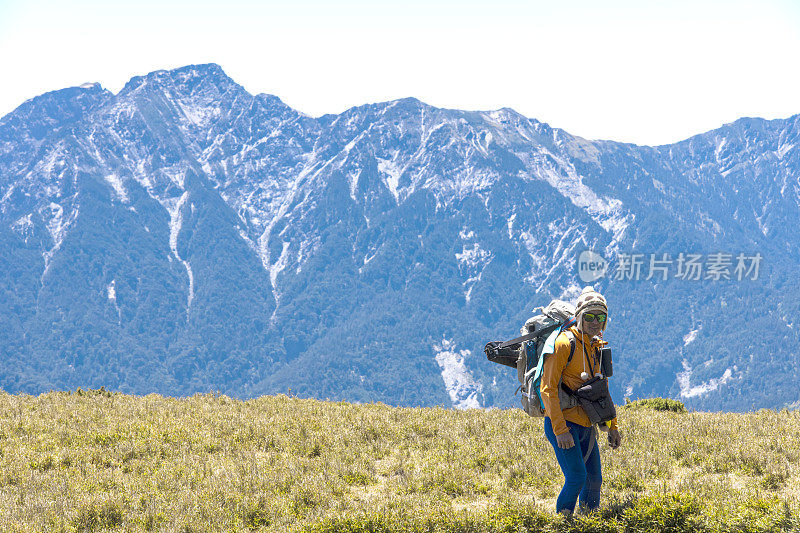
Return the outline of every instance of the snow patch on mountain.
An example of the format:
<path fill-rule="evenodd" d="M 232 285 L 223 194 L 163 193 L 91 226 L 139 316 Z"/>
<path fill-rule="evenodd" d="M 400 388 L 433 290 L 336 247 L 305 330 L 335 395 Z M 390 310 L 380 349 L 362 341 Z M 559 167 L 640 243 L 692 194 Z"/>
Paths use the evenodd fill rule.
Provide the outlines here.
<path fill-rule="evenodd" d="M 520 241 L 530 257 L 532 262 L 532 269 L 530 273 L 525 279 L 527 282 L 532 283 L 541 278 L 543 272 L 543 268 L 546 263 L 546 258 L 540 253 L 541 251 L 540 245 L 531 232 L 526 230 L 521 232 L 519 236 Z"/>
<path fill-rule="evenodd" d="M 688 346 L 690 343 L 694 342 L 697 337 L 697 335 L 700 331 L 703 328 L 699 327 L 696 329 L 692 330 L 683 337 L 684 345 L 684 346 Z"/>
<path fill-rule="evenodd" d="M 764 236 L 768 236 L 767 235 L 769 229 L 768 226 L 763 223 L 762 220 L 765 215 L 764 211 L 760 216 L 756 216 L 755 218 L 759 227 L 760 230 Z"/>
<path fill-rule="evenodd" d="M 116 194 L 117 197 L 121 202 L 126 203 L 129 201 L 129 197 L 120 177 L 115 174 L 110 174 L 105 176 L 105 180 L 112 188 Z"/>
<path fill-rule="evenodd" d="M 137 161 L 133 166 L 133 171 L 134 179 L 146 189 L 151 196 L 156 197 L 153 193 L 153 182 L 149 174 L 146 169 L 146 161 L 143 159 Z"/>
<path fill-rule="evenodd" d="M 531 172 L 539 178 L 547 182 L 574 205 L 586 211 L 589 216 L 611 236 L 611 242 L 606 248 L 607 255 L 615 252 L 627 229 L 634 219 L 634 215 L 626 211 L 621 200 L 614 198 L 598 196 L 594 191 L 583 183 L 583 178 L 576 171 L 574 166 L 540 147 L 540 149 L 531 162 Z M 558 166 L 554 165 L 552 161 L 556 161 Z"/>
<path fill-rule="evenodd" d="M 186 269 L 189 280 L 189 284 L 187 304 L 187 313 L 191 306 L 194 296 L 194 277 L 192 268 L 188 261 L 180 260 L 184 265 Z"/>
<path fill-rule="evenodd" d="M 10 225 L 11 229 L 21 237 L 27 244 L 28 238 L 33 228 L 33 223 L 32 219 L 33 213 L 29 213 L 29 214 L 19 218 Z"/>
<path fill-rule="evenodd" d="M 469 194 L 478 193 L 489 190 L 501 177 L 494 169 L 478 169 L 470 165 L 466 165 L 463 169 L 454 173 L 452 182 L 448 183 L 439 177 L 438 183 L 430 181 L 425 185 L 441 195 L 445 193 L 447 201 L 453 198 L 464 198 Z M 488 200 L 488 195 L 480 195 L 484 200 L 484 205 Z"/>
<path fill-rule="evenodd" d="M 49 202 L 51 203 L 40 212 L 45 220 L 47 229 L 56 247 L 60 244 L 64 232 L 65 226 L 63 215 L 64 210 L 61 205 L 54 202 Z"/>
<path fill-rule="evenodd" d="M 721 157 L 722 152 L 724 148 L 727 143 L 726 137 L 721 139 L 717 139 L 716 144 L 714 155 L 716 162 L 721 165 L 725 159 Z"/>
<path fill-rule="evenodd" d="M 604 226 L 605 230 L 612 235 L 611 241 L 604 250 L 607 257 L 614 257 L 619 249 L 619 244 L 624 237 L 625 232 L 629 226 L 633 224 L 635 217 L 634 213 L 627 213 L 623 216 L 619 217 L 613 217 L 609 219 L 610 225 Z"/>
<path fill-rule="evenodd" d="M 437 363 L 441 369 L 442 378 L 449 396 L 455 408 L 460 409 L 481 408 L 478 397 L 482 392 L 482 384 L 476 381 L 466 367 L 464 360 L 472 354 L 469 350 L 457 350 L 456 344 L 451 340 L 443 338 L 441 342 L 433 346 Z"/>
<path fill-rule="evenodd" d="M 468 278 L 462 283 L 467 304 L 471 299 L 471 294 L 475 286 L 481 279 L 484 270 L 492 258 L 492 253 L 482 248 L 479 243 L 475 242 L 470 246 L 464 245 L 461 252 L 454 254 L 460 270 Z M 462 239 L 470 239 L 474 238 L 474 232 L 463 230 L 459 233 Z"/>
<path fill-rule="evenodd" d="M 56 167 L 64 168 L 64 163 L 65 143 L 62 141 L 57 144 L 45 154 L 41 161 L 36 164 L 36 169 L 45 175 L 49 175 L 55 173 Z"/>
<path fill-rule="evenodd" d="M 577 301 L 578 296 L 581 294 L 582 288 L 580 285 L 573 281 L 558 295 L 557 299 L 569 302 Z"/>
<path fill-rule="evenodd" d="M 549 221 L 546 234 L 548 241 L 539 245 L 535 240 L 529 239 L 523 240 L 531 255 L 534 267 L 529 275 L 523 280 L 532 284 L 538 284 L 536 290 L 538 292 L 544 289 L 551 277 L 565 271 L 574 271 L 574 265 L 577 255 L 577 250 L 588 245 L 585 234 L 586 229 L 581 227 L 573 220 L 569 220 L 565 218 L 558 221 Z M 544 256 L 539 254 L 539 250 L 546 252 Z"/>
<path fill-rule="evenodd" d="M 118 324 L 121 324 L 121 310 L 119 306 L 117 301 L 116 288 L 116 281 L 114 278 L 106 287 L 107 299 L 113 304 L 115 309 L 117 313 L 118 320 Z"/>
<path fill-rule="evenodd" d="M 285 269 L 288 261 L 289 254 L 290 242 L 284 242 L 282 244 L 282 250 L 275 263 L 269 266 L 269 274 L 271 283 L 273 290 L 277 287 L 276 283 L 278 274 Z"/>
<path fill-rule="evenodd" d="M 698 217 L 701 228 L 710 233 L 716 238 L 717 238 L 721 235 L 723 231 L 721 226 L 718 222 L 714 220 L 706 213 L 700 212 Z M 759 218 L 759 225 L 766 236 L 766 227 L 761 224 L 761 220 Z"/>
<path fill-rule="evenodd" d="M 483 270 L 477 274 L 479 275 L 468 278 L 462 285 L 465 289 L 465 300 L 468 304 L 471 300 L 471 294 L 474 288 L 481 279 Z"/>
<path fill-rule="evenodd" d="M 347 176 L 349 184 L 350 196 L 353 201 L 357 201 L 356 192 L 358 181 L 363 171 L 362 169 L 350 171 Z"/>
<path fill-rule="evenodd" d="M 397 164 L 397 158 L 398 152 L 395 151 L 393 158 L 389 159 L 376 158 L 378 163 L 378 169 L 385 176 L 384 181 L 397 202 L 399 202 L 399 181 L 403 171 Z"/>
<path fill-rule="evenodd" d="M 183 208 L 189 196 L 189 191 L 184 191 L 182 195 L 178 198 L 173 198 L 162 201 L 162 205 L 166 208 L 170 216 L 170 231 L 169 244 L 174 257 L 182 263 L 186 269 L 189 282 L 187 304 L 187 312 L 191 306 L 194 295 L 194 275 L 190 263 L 182 259 L 178 252 L 177 246 L 178 238 L 183 222 Z"/>
<path fill-rule="evenodd" d="M 39 215 L 44 222 L 53 242 L 53 246 L 50 249 L 43 252 L 43 256 L 45 263 L 45 274 L 47 271 L 50 260 L 55 253 L 60 247 L 68 229 L 77 218 L 79 210 L 79 206 L 75 205 L 71 212 L 65 214 L 65 210 L 62 205 L 51 201 L 49 204 L 44 206 L 39 209 Z"/>
<path fill-rule="evenodd" d="M 786 143 L 787 144 L 783 144 L 774 152 L 778 158 L 779 159 L 783 159 L 786 154 L 795 147 L 795 145 Z"/>
<path fill-rule="evenodd" d="M 459 237 L 463 240 L 473 239 L 475 236 L 474 231 L 463 228 L 459 233 Z"/>
<path fill-rule="evenodd" d="M 270 267 L 269 246 L 272 230 L 278 222 L 288 215 L 290 208 L 299 210 L 308 197 L 308 191 L 305 191 L 306 197 L 294 207 L 292 207 L 300 193 L 302 195 L 301 185 L 308 181 L 313 181 L 318 174 L 335 160 L 337 156 L 329 159 L 319 166 L 318 153 L 316 149 L 312 152 L 303 156 L 304 162 L 299 173 L 293 173 L 284 179 L 262 184 L 245 198 L 239 200 L 252 215 L 251 221 L 261 233 L 257 240 L 259 253 L 263 268 L 268 272 Z M 303 241 L 301 245 L 299 255 L 314 251 L 314 244 Z M 355 196 L 353 190 L 351 196 Z"/>
<path fill-rule="evenodd" d="M 15 189 L 15 185 L 11 185 L 6 191 L 3 196 L 0 200 L 0 204 L 5 204 L 11 196 Z M 3 206 L 3 211 L 5 211 L 5 206 Z"/>
<path fill-rule="evenodd" d="M 471 269 L 478 268 L 488 263 L 492 257 L 492 253 L 482 248 L 479 243 L 475 242 L 470 248 L 464 245 L 461 252 L 455 254 L 455 258 L 462 267 L 473 268 Z"/>
<path fill-rule="evenodd" d="M 295 272 L 298 273 L 302 270 L 303 266 L 307 261 L 316 251 L 320 245 L 320 237 L 314 237 L 309 239 L 305 239 L 301 241 L 296 259 L 297 265 Z"/>
<path fill-rule="evenodd" d="M 33 219 L 33 213 L 28 213 L 27 215 L 23 216 L 12 222 L 10 226 L 12 231 L 18 235 L 22 239 L 25 244 L 29 244 L 31 240 L 35 235 Z"/>
<path fill-rule="evenodd" d="M 178 101 L 178 103 L 184 115 L 191 123 L 200 128 L 207 128 L 213 120 L 217 119 L 221 115 L 221 110 L 217 107 L 211 107 L 201 104 L 197 105 L 189 104 Z"/>
<path fill-rule="evenodd" d="M 49 249 L 45 249 L 42 253 L 45 266 L 40 279 L 43 284 L 51 263 L 51 259 L 59 249 L 62 243 L 68 229 L 77 218 L 80 206 L 76 203 L 70 213 L 65 218 L 64 209 L 61 205 L 51 201 L 49 204 L 39 208 L 38 212 L 39 216 L 44 223 L 51 237 L 53 244 Z M 75 195 L 71 198 L 75 201 Z"/>
<path fill-rule="evenodd" d="M 676 379 L 680 388 L 680 395 L 684 398 L 691 398 L 705 395 L 715 390 L 732 379 L 733 375 L 733 371 L 737 370 L 737 367 L 727 368 L 719 378 L 713 378 L 698 385 L 691 386 L 692 367 L 685 358 L 682 362 L 683 372 L 679 372 L 676 376 Z"/>

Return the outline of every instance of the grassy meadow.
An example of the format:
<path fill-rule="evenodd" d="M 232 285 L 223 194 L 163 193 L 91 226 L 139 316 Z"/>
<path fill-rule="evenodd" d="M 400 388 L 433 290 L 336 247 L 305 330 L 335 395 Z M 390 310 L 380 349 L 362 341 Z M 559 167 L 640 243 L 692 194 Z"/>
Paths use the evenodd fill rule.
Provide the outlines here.
<path fill-rule="evenodd" d="M 746 414 L 688 413 L 664 403 L 636 404 L 618 410 L 624 445 L 613 452 L 600 434 L 604 481 L 601 511 L 569 520 L 554 514 L 554 503 L 563 479 L 551 448 L 543 434 L 542 421 L 528 418 L 521 410 L 458 411 L 439 408 L 394 408 L 379 404 L 359 405 L 300 399 L 281 395 L 246 401 L 210 394 L 178 399 L 81 390 L 32 396 L 0 394 L 0 531 L 177 531 L 373 532 L 664 531 L 800 531 L 800 412 L 764 410 Z"/>

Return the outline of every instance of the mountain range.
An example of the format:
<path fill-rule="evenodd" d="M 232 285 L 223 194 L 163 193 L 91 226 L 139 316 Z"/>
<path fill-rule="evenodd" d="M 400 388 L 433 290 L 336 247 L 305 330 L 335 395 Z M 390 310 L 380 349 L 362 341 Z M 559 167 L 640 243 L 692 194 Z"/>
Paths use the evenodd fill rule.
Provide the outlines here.
<path fill-rule="evenodd" d="M 800 406 L 798 385 L 797 273 L 800 266 L 800 115 L 774 121 L 747 117 L 675 144 L 654 147 L 584 139 L 506 108 L 486 112 L 438 109 L 412 98 L 355 107 L 340 114 L 311 118 L 267 94 L 251 95 L 214 64 L 189 66 L 132 78 L 117 95 L 93 83 L 36 96 L 0 120 L 0 315 L 0 387 L 12 393 L 101 386 L 127 393 L 185 395 L 213 390 L 244 398 L 273 393 L 395 405 L 515 406 L 516 372 L 485 360 L 484 343 L 514 337 L 534 309 L 556 298 L 572 301 L 587 283 L 605 294 L 611 314 L 605 336 L 614 352 L 614 400 L 654 396 L 675 397 L 700 410 L 741 410 Z M 607 274 L 589 283 L 580 278 L 580 256 L 588 250 L 609 263 Z"/>

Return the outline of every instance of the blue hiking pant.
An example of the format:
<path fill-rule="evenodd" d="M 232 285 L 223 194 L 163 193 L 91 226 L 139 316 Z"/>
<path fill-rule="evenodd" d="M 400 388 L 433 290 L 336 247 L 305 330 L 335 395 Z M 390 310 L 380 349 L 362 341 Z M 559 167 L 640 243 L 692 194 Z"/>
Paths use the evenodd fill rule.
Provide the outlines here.
<path fill-rule="evenodd" d="M 601 467 L 599 449 L 592 427 L 585 427 L 570 421 L 565 421 L 575 443 L 574 447 L 567 449 L 562 449 L 558 447 L 550 418 L 545 416 L 544 422 L 545 434 L 555 451 L 556 458 L 565 477 L 565 482 L 556 503 L 556 512 L 566 509 L 574 513 L 576 502 L 580 496 L 580 506 L 588 511 L 598 508 L 600 497 L 600 490 L 602 482 Z M 591 443 L 592 450 L 584 463 L 584 457 Z"/>

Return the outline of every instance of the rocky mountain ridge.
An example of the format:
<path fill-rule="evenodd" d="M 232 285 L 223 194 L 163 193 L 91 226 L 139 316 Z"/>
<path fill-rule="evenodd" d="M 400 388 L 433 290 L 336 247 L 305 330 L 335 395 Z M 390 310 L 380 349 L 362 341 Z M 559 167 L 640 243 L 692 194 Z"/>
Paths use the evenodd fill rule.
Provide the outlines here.
<path fill-rule="evenodd" d="M 779 120 L 743 119 L 672 145 L 652 147 L 582 139 L 507 109 L 479 112 L 437 109 L 412 98 L 356 107 L 336 116 L 308 117 L 269 95 L 251 95 L 212 63 L 134 77 L 116 96 L 95 83 L 37 96 L 0 120 L 0 288 L 6 296 L 0 314 L 10 326 L 0 339 L 2 387 L 13 392 L 100 385 L 129 392 L 180 394 L 218 389 L 242 397 L 292 389 L 296 394 L 407 405 L 513 406 L 514 376 L 484 361 L 481 350 L 485 341 L 513 336 L 535 307 L 554 297 L 573 298 L 582 284 L 575 265 L 581 250 L 593 250 L 618 267 L 628 255 L 670 257 L 669 278 L 615 279 L 613 271 L 593 284 L 606 293 L 613 308 L 607 336 L 616 349 L 615 398 L 665 394 L 711 410 L 791 405 L 799 395 L 789 383 L 765 390 L 763 376 L 797 368 L 790 346 L 798 339 L 793 317 L 799 306 L 790 296 L 799 257 L 795 228 L 800 214 L 798 143 L 800 116 Z M 680 279 L 673 270 L 679 254 L 731 254 L 731 274 L 737 253 L 763 256 L 759 279 Z"/>

